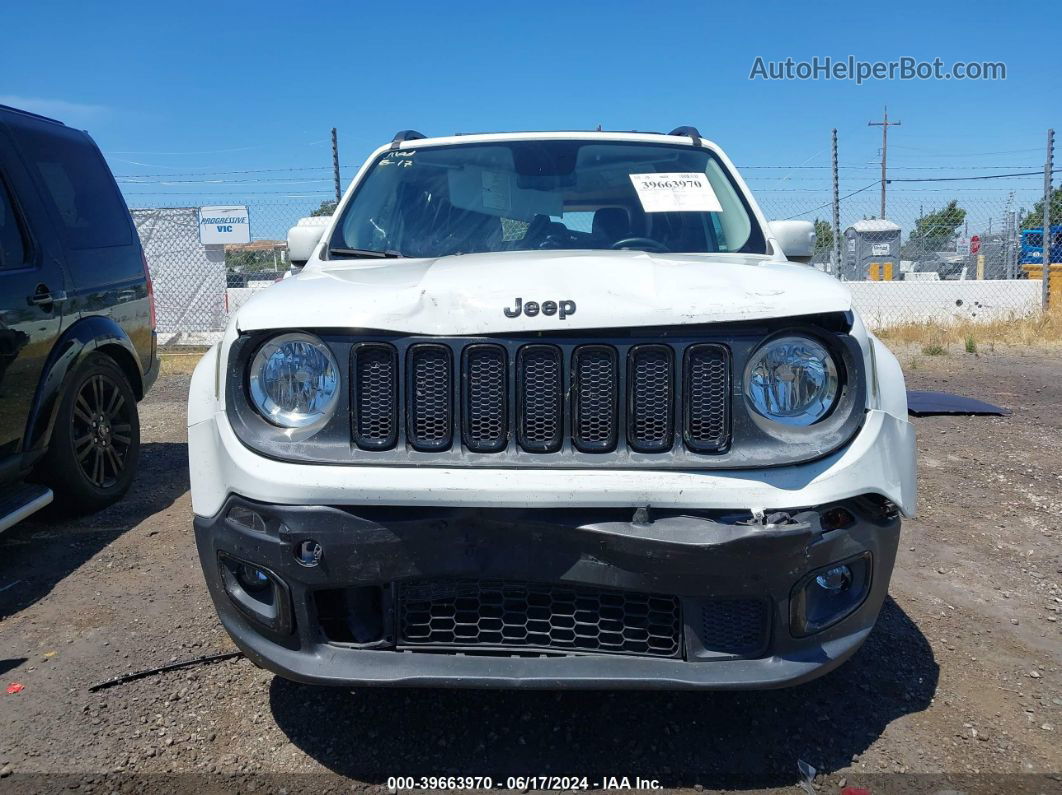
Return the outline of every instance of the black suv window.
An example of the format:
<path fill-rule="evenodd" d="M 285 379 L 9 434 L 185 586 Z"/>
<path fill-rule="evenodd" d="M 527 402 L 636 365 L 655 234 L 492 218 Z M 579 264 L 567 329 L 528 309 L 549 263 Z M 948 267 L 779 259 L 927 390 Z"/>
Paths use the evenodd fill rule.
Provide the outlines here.
<path fill-rule="evenodd" d="M 19 268 L 25 265 L 26 257 L 26 246 L 24 233 L 15 212 L 13 202 L 4 182 L 0 179 L 0 269 L 6 269 Z"/>
<path fill-rule="evenodd" d="M 51 202 L 61 223 L 61 228 L 67 247 L 74 249 L 88 249 L 127 245 L 131 243 L 131 231 L 127 211 L 106 165 L 93 145 L 78 133 L 64 130 L 46 136 L 25 134 L 19 136 L 23 150 L 37 172 L 46 190 L 46 199 Z"/>

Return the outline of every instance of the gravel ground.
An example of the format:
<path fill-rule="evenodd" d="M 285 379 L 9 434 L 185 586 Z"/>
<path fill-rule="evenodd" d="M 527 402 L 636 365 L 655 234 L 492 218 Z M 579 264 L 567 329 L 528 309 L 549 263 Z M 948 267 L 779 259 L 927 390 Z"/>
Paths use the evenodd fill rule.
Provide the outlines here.
<path fill-rule="evenodd" d="M 0 678 L 25 685 L 20 693 L 0 695 L 0 787 L 25 791 L 77 786 L 87 791 L 126 789 L 386 789 L 388 776 L 479 775 L 502 782 L 510 775 L 628 776 L 656 780 L 668 788 L 794 789 L 799 758 L 820 770 L 814 786 L 828 792 L 859 783 L 877 791 L 941 787 L 945 775 L 965 789 L 1062 791 L 1062 709 L 1060 619 L 1062 615 L 1062 466 L 1062 357 L 1056 352 L 993 352 L 980 355 L 906 356 L 910 388 L 951 390 L 992 400 L 1015 411 L 1010 418 L 929 418 L 919 420 L 921 516 L 906 523 L 890 597 L 871 639 L 851 661 L 823 679 L 798 688 L 760 693 L 573 693 L 322 689 L 289 683 L 238 659 L 147 678 L 93 694 L 87 686 L 123 672 L 234 649 L 216 619 L 201 577 L 192 535 L 184 424 L 185 375 L 163 376 L 142 406 L 143 466 L 129 498 L 102 513 L 72 522 L 37 516 L 0 537 Z"/>

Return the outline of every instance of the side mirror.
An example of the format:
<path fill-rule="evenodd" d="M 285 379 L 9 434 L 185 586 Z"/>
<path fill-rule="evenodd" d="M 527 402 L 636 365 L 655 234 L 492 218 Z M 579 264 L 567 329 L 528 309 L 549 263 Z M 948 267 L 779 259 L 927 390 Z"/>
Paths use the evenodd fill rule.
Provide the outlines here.
<path fill-rule="evenodd" d="M 287 235 L 288 254 L 292 267 L 301 268 L 311 257 L 325 230 L 325 226 L 320 224 L 310 225 L 303 225 L 300 221 L 300 224 L 290 228 Z"/>
<path fill-rule="evenodd" d="M 814 252 L 816 239 L 814 223 L 808 221 L 788 220 L 769 221 L 770 232 L 788 260 L 809 263 Z"/>

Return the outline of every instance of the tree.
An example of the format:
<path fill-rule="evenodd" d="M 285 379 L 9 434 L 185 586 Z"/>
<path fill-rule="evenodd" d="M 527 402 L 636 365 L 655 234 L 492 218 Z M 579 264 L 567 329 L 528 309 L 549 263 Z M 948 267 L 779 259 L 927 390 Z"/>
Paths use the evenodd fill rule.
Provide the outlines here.
<path fill-rule="evenodd" d="M 310 212 L 310 217 L 328 216 L 332 215 L 335 211 L 338 203 L 333 200 L 327 200 L 321 202 L 318 208 Z"/>
<path fill-rule="evenodd" d="M 225 262 L 227 270 L 237 273 L 273 272 L 278 269 L 280 262 L 278 248 L 261 248 L 247 249 L 239 247 L 226 248 L 225 255 Z"/>
<path fill-rule="evenodd" d="M 816 218 L 814 222 L 814 226 L 816 239 L 815 246 L 815 254 L 821 254 L 831 252 L 834 242 L 834 235 L 832 225 L 828 222 L 824 220 Z"/>
<path fill-rule="evenodd" d="M 1019 225 L 1021 229 L 1041 228 L 1043 224 L 1043 217 L 1044 203 L 1042 199 L 1036 203 L 1031 211 L 1024 214 Z M 1050 208 L 1051 222 L 1052 228 L 1062 223 L 1062 185 L 1052 191 Z"/>
<path fill-rule="evenodd" d="M 956 231 L 964 223 L 967 211 L 957 205 L 957 200 L 952 200 L 942 209 L 923 215 L 916 220 L 915 228 L 908 238 L 906 248 L 915 255 L 926 252 L 942 250 L 952 239 Z"/>

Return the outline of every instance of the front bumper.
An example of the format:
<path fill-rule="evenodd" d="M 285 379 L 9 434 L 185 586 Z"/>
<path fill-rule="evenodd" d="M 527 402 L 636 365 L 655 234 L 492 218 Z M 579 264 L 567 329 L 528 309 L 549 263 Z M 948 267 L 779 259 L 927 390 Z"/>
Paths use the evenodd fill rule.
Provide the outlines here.
<path fill-rule="evenodd" d="M 262 503 L 233 495 L 213 517 L 195 517 L 196 540 L 209 589 L 224 627 L 252 661 L 289 679 L 316 684 L 553 688 L 766 688 L 797 684 L 829 671 L 855 652 L 872 628 L 886 594 L 897 545 L 901 520 L 885 501 L 862 497 L 799 512 L 775 525 L 738 523 L 735 516 L 699 511 L 634 512 L 624 509 L 507 509 L 292 506 Z M 491 653 L 439 653 L 439 649 L 414 649 L 403 643 L 401 621 L 394 616 L 396 589 L 409 582 L 458 580 L 547 583 L 552 586 L 673 595 L 681 606 L 680 647 L 671 657 L 494 649 Z M 790 628 L 793 590 L 810 573 L 844 560 L 865 559 L 869 552 L 868 583 L 856 606 L 839 622 L 806 637 L 795 637 Z M 253 619 L 228 591 L 221 561 L 241 560 L 266 569 L 284 585 L 280 598 L 287 625 L 278 632 Z M 762 646 L 726 653 L 711 648 L 702 618 L 709 607 L 728 600 L 753 600 L 764 604 Z M 336 641 L 323 622 L 321 592 L 363 593 L 367 589 L 380 595 L 370 608 L 351 608 L 359 626 L 377 625 L 378 637 Z M 324 550 L 319 564 L 308 568 L 296 560 L 295 549 L 311 538 Z M 256 529 L 229 519 L 232 506 L 254 510 L 263 520 Z M 838 506 L 848 515 L 841 527 L 832 528 Z"/>

